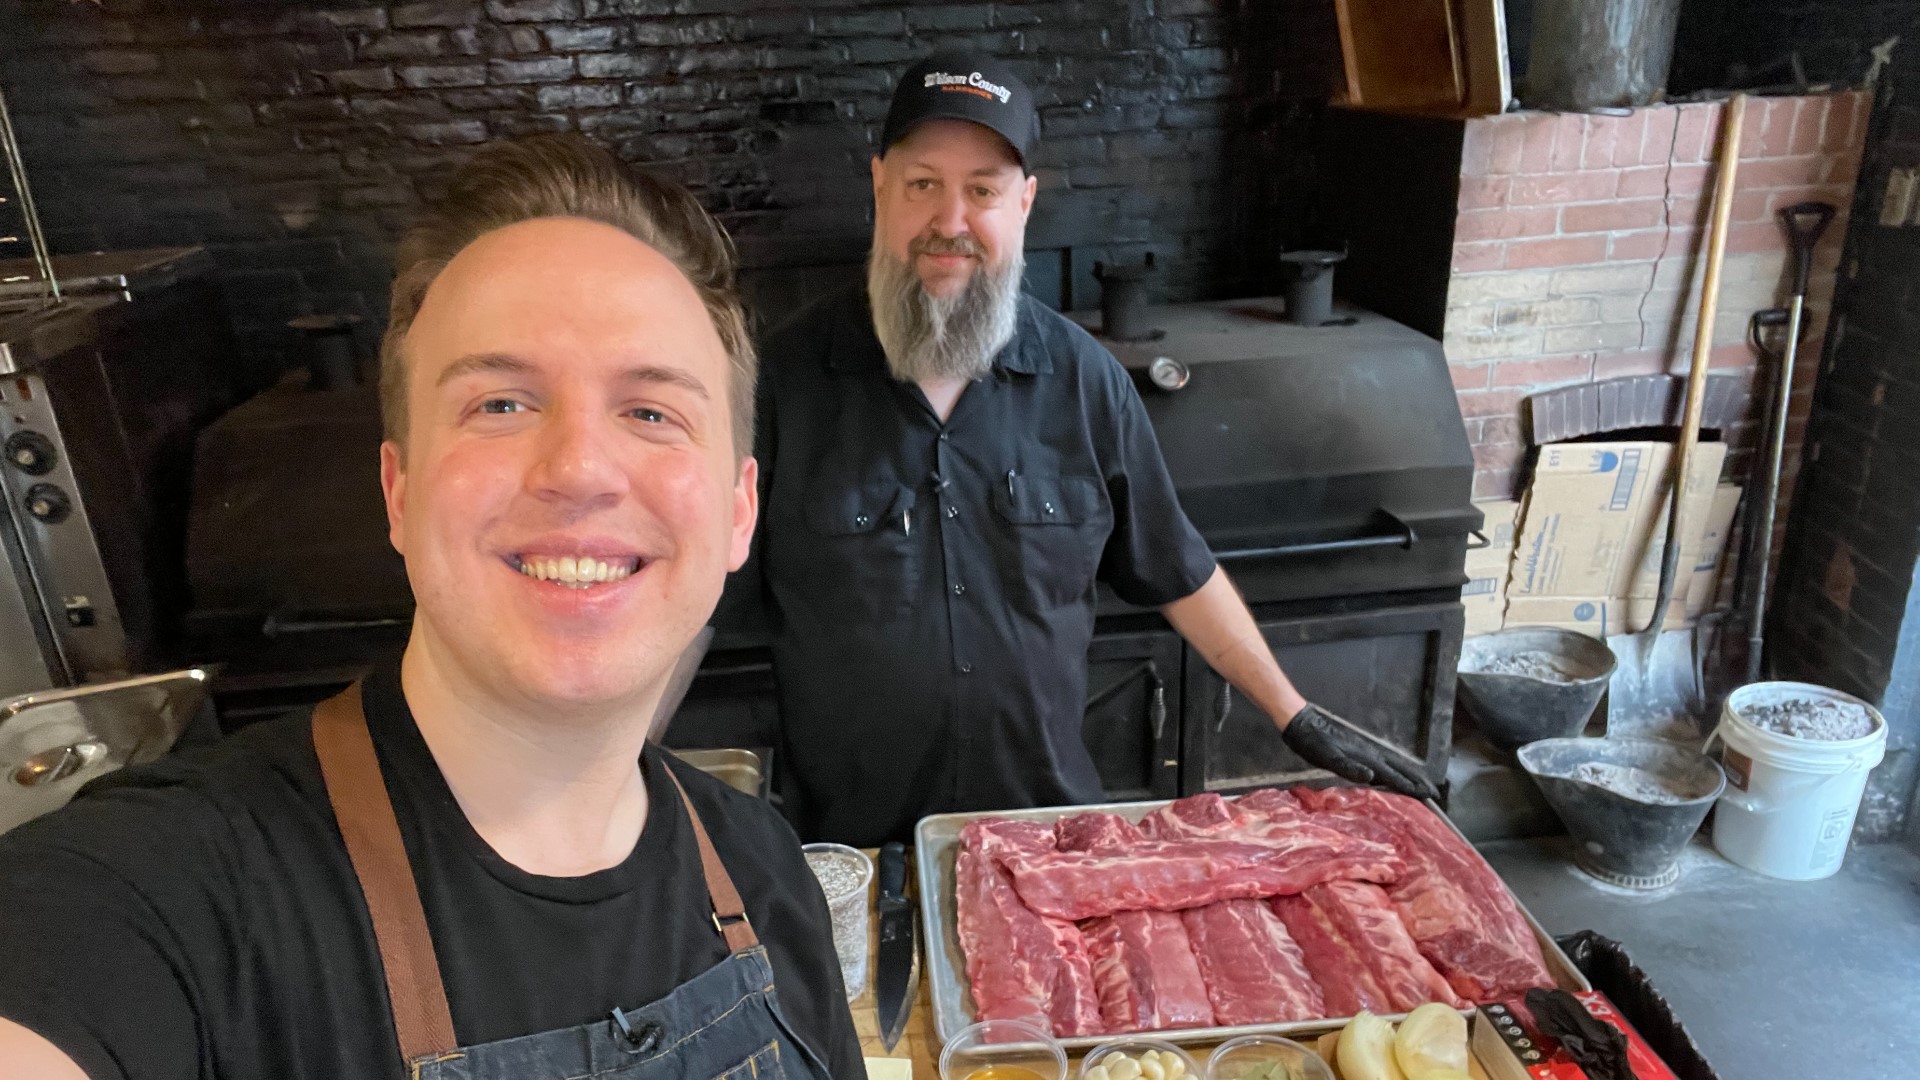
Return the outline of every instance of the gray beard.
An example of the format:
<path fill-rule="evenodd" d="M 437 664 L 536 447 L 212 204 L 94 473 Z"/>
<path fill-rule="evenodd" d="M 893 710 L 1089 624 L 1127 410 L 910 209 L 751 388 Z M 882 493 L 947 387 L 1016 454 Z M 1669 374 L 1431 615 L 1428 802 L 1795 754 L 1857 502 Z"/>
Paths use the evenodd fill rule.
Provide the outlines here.
<path fill-rule="evenodd" d="M 994 358 L 1011 340 L 1017 324 L 1024 259 L 1020 253 L 997 267 L 983 261 L 960 294 L 948 300 L 929 294 L 910 264 L 894 257 L 875 244 L 868 263 L 868 289 L 874 328 L 894 378 L 914 384 L 929 379 L 974 380 L 989 372 Z"/>

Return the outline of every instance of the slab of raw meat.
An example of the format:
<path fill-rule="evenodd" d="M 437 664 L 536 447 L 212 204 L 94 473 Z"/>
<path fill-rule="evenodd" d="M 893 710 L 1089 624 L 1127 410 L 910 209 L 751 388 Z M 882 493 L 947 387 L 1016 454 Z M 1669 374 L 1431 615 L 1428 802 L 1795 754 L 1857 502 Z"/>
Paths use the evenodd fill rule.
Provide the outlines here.
<path fill-rule="evenodd" d="M 1224 1026 L 1309 1020 L 1326 1015 L 1323 995 L 1306 968 L 1301 951 L 1269 904 L 1258 900 L 1229 900 L 1181 912 L 1211 1003 L 1215 1022 Z"/>
<path fill-rule="evenodd" d="M 1137 826 L 1116 814 L 1104 812 L 1088 812 L 1058 820 L 1054 826 L 1057 850 L 1066 851 L 1124 850 L 1130 845 L 1145 838 Z"/>
<path fill-rule="evenodd" d="M 1234 804 L 1216 793 L 1204 793 L 1176 800 L 1146 815 L 1141 821 L 1140 828 L 1148 837 L 1165 840 L 1234 834 L 1248 820 L 1234 808 Z"/>
<path fill-rule="evenodd" d="M 1378 1014 L 1404 1012 L 1433 1000 L 1455 1007 L 1464 1006 L 1448 983 L 1420 953 L 1383 888 L 1366 882 L 1330 882 L 1294 896 L 1276 897 L 1269 902 L 1303 952 L 1306 967 L 1322 991 L 1329 1016 L 1351 1016 L 1364 1009 Z"/>
<path fill-rule="evenodd" d="M 1034 821 L 990 818 L 974 820 L 962 829 L 962 844 L 972 843 L 982 854 L 996 861 L 1003 861 L 1008 856 L 1015 853 L 1031 855 L 1054 850 L 1058 844 L 1053 826 Z"/>
<path fill-rule="evenodd" d="M 1274 788 L 1255 790 L 1233 801 L 1233 807 L 1241 816 L 1272 820 L 1296 818 L 1306 812 L 1299 801 L 1290 791 Z"/>
<path fill-rule="evenodd" d="M 1522 996 L 1528 988 L 1553 986 L 1535 936 L 1502 881 L 1476 852 L 1422 803 L 1406 797 L 1365 788 L 1333 788 L 1320 791 L 1300 790 L 1295 794 L 1312 816 L 1357 837 L 1380 836 L 1380 828 L 1388 829 L 1405 864 L 1405 874 L 1386 889 L 1400 918 L 1423 954 L 1463 999 L 1476 1004 Z"/>
<path fill-rule="evenodd" d="M 1122 851 L 1080 852 L 1012 849 L 1001 858 L 1026 906 L 1045 916 L 1076 921 L 1126 910 L 1179 910 L 1229 899 L 1249 899 L 1294 893 L 1325 881 L 1351 879 L 1391 882 L 1402 866 L 1393 847 L 1313 823 L 1309 818 L 1257 837 L 1211 836 L 1177 840 L 1145 839 Z"/>
<path fill-rule="evenodd" d="M 1081 932 L 1069 921 L 1039 917 L 1021 902 L 999 858 L 1011 851 L 1045 851 L 1053 846 L 1052 830 L 1042 825 L 1037 833 L 1024 822 L 975 821 L 963 829 L 956 864 L 957 933 L 967 962 L 968 978 L 979 1019 L 1022 1019 L 1038 1022 L 1062 1037 L 1103 1033 L 1098 998 L 1093 985 L 1091 964 Z"/>
<path fill-rule="evenodd" d="M 1157 911 L 1127 911 L 1085 922 L 1081 927 L 1091 959 L 1102 1018 L 1109 1033 L 1214 1026 L 1214 1015 L 1205 983 L 1190 944 L 1188 932 L 1179 913 Z"/>
<path fill-rule="evenodd" d="M 956 931 L 965 957 L 969 984 L 978 1019 L 1022 1020 L 1052 1030 L 1048 1011 L 1052 934 L 1020 904 L 1002 870 L 973 846 L 962 846 L 956 857 Z M 1022 950 L 1038 950 L 1043 954 L 1037 959 Z"/>

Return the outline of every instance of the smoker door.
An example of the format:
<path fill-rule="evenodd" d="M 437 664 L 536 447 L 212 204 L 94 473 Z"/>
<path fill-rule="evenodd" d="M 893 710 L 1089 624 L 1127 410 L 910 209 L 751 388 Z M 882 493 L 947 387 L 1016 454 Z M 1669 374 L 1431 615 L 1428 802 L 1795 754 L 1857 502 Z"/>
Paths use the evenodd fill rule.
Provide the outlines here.
<path fill-rule="evenodd" d="M 1305 698 L 1406 750 L 1427 764 L 1427 775 L 1437 782 L 1444 776 L 1449 751 L 1457 665 L 1463 634 L 1464 612 L 1457 600 L 1310 617 L 1261 619 L 1261 630 L 1279 662 Z M 1185 669 L 1186 715 L 1181 770 L 1182 794 L 1210 791 L 1229 793 L 1326 777 L 1285 748 L 1273 723 L 1189 649 Z"/>
<path fill-rule="evenodd" d="M 1090 645 L 1088 663 L 1088 697 L 1081 735 L 1094 761 L 1107 799 L 1117 801 L 1173 798 L 1178 794 L 1181 727 L 1183 642 L 1174 632 L 1163 631 L 1100 633 Z"/>

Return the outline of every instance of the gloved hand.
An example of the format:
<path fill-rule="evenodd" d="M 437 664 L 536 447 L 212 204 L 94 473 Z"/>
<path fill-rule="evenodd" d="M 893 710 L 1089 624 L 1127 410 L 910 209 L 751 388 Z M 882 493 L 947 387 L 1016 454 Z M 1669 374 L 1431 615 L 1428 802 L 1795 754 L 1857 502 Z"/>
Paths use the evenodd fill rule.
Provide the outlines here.
<path fill-rule="evenodd" d="M 1283 742 L 1296 754 L 1309 763 L 1356 783 L 1378 786 L 1419 799 L 1437 798 L 1437 792 L 1412 760 L 1402 753 L 1316 705 L 1308 704 L 1295 715 L 1282 731 Z"/>

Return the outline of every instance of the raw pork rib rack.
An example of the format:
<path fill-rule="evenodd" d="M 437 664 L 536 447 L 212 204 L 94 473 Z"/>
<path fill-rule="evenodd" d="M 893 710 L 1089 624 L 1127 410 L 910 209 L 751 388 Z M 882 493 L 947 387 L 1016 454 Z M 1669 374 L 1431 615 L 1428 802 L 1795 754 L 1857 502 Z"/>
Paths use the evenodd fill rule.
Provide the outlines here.
<path fill-rule="evenodd" d="M 1492 869 L 1427 807 L 1412 799 L 1368 789 L 1262 790 L 1231 801 L 1211 793 L 1177 800 L 1134 823 L 1112 813 L 1087 812 L 1052 823 L 982 818 L 963 828 L 956 862 L 958 934 L 979 1019 L 1027 1019 L 1063 1037 L 1290 1022 L 1350 1016 L 1363 1009 L 1394 1014 L 1432 1000 L 1457 1007 L 1521 996 L 1529 988 L 1554 986 L 1531 928 Z"/>

